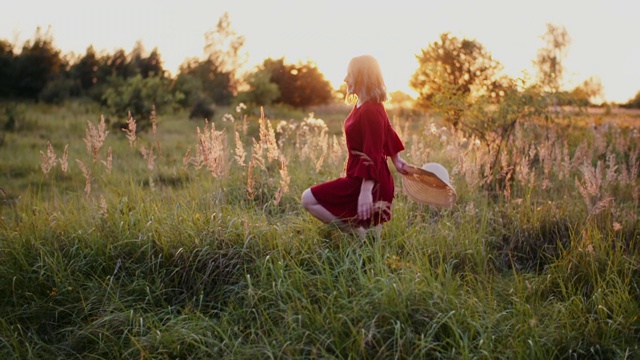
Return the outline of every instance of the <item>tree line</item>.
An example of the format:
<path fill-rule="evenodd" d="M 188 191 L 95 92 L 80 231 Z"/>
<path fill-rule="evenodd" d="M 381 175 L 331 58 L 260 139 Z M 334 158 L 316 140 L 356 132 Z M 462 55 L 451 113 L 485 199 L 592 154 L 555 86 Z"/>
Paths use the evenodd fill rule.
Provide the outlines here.
<path fill-rule="evenodd" d="M 241 52 L 245 39 L 233 30 L 227 13 L 219 19 L 216 27 L 205 34 L 204 55 L 184 60 L 176 75 L 171 75 L 163 66 L 161 55 L 156 48 L 148 52 L 139 41 L 130 52 L 120 49 L 112 53 L 98 52 L 90 45 L 82 55 L 64 54 L 56 48 L 50 31 L 37 30 L 33 39 L 27 41 L 20 47 L 0 38 L 0 99 L 33 100 L 59 104 L 70 98 L 90 98 L 100 103 L 114 115 L 122 118 L 130 115 L 142 119 L 147 117 L 152 108 L 188 108 L 192 118 L 212 118 L 215 106 L 239 103 L 262 105 L 282 104 L 296 108 L 304 108 L 327 103 L 337 98 L 344 89 L 334 90 L 314 63 L 286 63 L 283 59 L 265 59 L 262 64 L 247 74 L 238 73 L 243 65 Z M 591 77 L 570 91 L 561 90 L 564 67 L 562 61 L 571 40 L 564 27 L 548 24 L 543 39 L 547 45 L 539 50 L 534 62 L 538 71 L 538 80 L 532 85 L 526 85 L 519 79 L 512 79 L 501 74 L 501 66 L 479 42 L 444 33 L 416 56 L 418 64 L 409 85 L 418 92 L 416 106 L 423 109 L 431 109 L 444 114 L 446 119 L 457 126 L 464 115 L 468 118 L 471 110 L 478 104 L 500 104 L 516 95 L 542 99 L 543 106 L 591 106 L 593 100 L 602 94 L 602 86 L 597 78 Z M 623 106 L 640 108 L 640 91 L 636 97 Z"/>
<path fill-rule="evenodd" d="M 330 102 L 337 94 L 313 62 L 290 64 L 283 59 L 265 59 L 264 63 L 244 78 L 240 78 L 239 71 L 243 64 L 240 51 L 244 44 L 244 37 L 237 34 L 231 27 L 228 14 L 224 14 L 219 20 L 216 28 L 205 34 L 204 55 L 198 58 L 189 58 L 182 63 L 177 74 L 173 75 L 163 67 L 161 55 L 157 48 L 147 52 L 139 41 L 130 52 L 120 49 L 112 53 L 98 52 L 90 45 L 82 55 L 64 54 L 55 47 L 54 39 L 49 30 L 37 29 L 33 38 L 18 46 L 0 38 L 0 99 L 43 101 L 47 103 L 60 103 L 72 98 L 87 98 L 97 101 L 118 117 L 133 116 L 142 118 L 148 116 L 152 108 L 183 108 L 190 109 L 192 117 L 212 117 L 215 106 L 228 105 L 237 100 L 266 106 L 278 102 L 298 109 Z"/>

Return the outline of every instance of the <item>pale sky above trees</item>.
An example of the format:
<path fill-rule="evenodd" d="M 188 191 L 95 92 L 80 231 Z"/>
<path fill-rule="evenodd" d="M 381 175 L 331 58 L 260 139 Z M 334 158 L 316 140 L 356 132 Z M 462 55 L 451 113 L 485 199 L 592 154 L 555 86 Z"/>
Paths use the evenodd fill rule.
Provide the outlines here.
<path fill-rule="evenodd" d="M 336 89 L 341 83 L 350 57 L 366 53 L 376 56 L 380 62 L 390 91 L 401 90 L 411 93 L 407 83 L 419 64 L 414 56 L 445 32 L 480 42 L 505 69 L 510 76 L 521 76 L 524 70 L 534 77 L 532 62 L 543 43 L 541 38 L 548 23 L 564 26 L 572 40 L 565 61 L 565 88 L 572 88 L 593 76 L 600 77 L 607 101 L 626 102 L 640 90 L 640 47 L 636 46 L 640 23 L 636 18 L 638 5 L 632 0 L 543 0 L 539 1 L 483 0 L 414 1 L 410 0 L 382 1 L 377 0 L 359 1 L 252 0 L 226 1 L 113 0 L 109 2 L 24 0 L 12 3 L 9 11 L 0 12 L 0 38 L 21 43 L 31 38 L 38 26 L 51 29 L 57 47 L 65 53 L 72 51 L 82 55 L 91 43 L 96 49 L 111 52 L 119 47 L 129 51 L 139 39 L 149 51 L 157 46 L 167 69 L 174 72 L 186 58 L 202 55 L 205 33 L 214 28 L 221 15 L 228 11 L 233 29 L 246 38 L 244 50 L 248 53 L 247 67 L 259 64 L 266 58 L 284 58 L 289 62 L 313 60 Z"/>

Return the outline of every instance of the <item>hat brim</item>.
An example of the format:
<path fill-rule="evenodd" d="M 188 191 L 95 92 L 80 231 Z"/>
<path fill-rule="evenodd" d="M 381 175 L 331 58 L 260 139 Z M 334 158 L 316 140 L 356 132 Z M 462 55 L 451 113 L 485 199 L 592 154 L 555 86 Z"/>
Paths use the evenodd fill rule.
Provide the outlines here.
<path fill-rule="evenodd" d="M 437 207 L 447 208 L 453 206 L 457 199 L 457 194 L 451 184 L 445 181 L 432 172 L 411 165 L 406 168 L 408 174 L 402 174 L 403 189 L 406 194 L 415 201 L 420 203 Z"/>

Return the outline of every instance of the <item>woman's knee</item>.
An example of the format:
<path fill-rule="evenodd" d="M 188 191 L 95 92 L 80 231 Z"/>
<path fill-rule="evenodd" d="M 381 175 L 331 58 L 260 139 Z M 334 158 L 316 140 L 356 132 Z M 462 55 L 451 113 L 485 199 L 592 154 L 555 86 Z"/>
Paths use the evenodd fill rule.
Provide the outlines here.
<path fill-rule="evenodd" d="M 301 198 L 301 202 L 304 208 L 308 210 L 311 206 L 317 203 L 317 201 L 313 195 L 310 189 L 307 189 L 303 191 Z"/>

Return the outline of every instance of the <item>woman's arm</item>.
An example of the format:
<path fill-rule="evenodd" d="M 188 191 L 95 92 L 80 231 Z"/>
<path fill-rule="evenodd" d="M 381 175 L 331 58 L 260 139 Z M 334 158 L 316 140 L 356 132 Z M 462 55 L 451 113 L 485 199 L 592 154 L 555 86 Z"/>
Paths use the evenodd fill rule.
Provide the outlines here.
<path fill-rule="evenodd" d="M 399 153 L 395 153 L 391 158 L 396 170 L 402 174 L 407 174 L 407 172 L 406 167 L 409 166 L 407 162 L 399 156 Z"/>
<path fill-rule="evenodd" d="M 360 191 L 358 202 L 358 219 L 363 220 L 369 219 L 373 213 L 373 199 L 372 192 L 374 184 L 374 181 L 369 179 L 363 179 Z"/>

